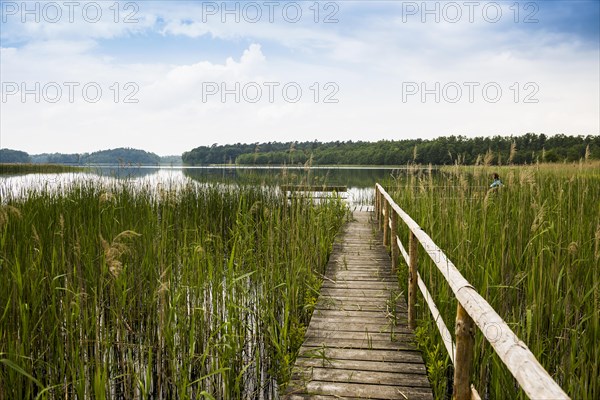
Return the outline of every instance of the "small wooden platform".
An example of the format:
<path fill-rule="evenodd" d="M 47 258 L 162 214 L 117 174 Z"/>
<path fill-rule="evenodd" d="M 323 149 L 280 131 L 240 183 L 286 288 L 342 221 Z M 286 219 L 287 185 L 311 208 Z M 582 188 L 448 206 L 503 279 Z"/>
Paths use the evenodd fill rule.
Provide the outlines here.
<path fill-rule="evenodd" d="M 305 192 L 347 192 L 347 186 L 339 185 L 281 185 L 281 191 L 298 192 L 296 191 Z"/>
<path fill-rule="evenodd" d="M 415 347 L 413 333 L 408 329 L 405 299 L 397 284 L 397 279 L 391 272 L 391 261 L 380 240 L 380 235 L 370 223 L 371 212 L 354 211 L 354 221 L 347 224 L 337 240 L 327 268 L 326 275 L 318 301 L 293 371 L 292 379 L 286 391 L 285 399 L 337 399 L 341 398 L 358 399 L 434 399 L 421 354 Z"/>

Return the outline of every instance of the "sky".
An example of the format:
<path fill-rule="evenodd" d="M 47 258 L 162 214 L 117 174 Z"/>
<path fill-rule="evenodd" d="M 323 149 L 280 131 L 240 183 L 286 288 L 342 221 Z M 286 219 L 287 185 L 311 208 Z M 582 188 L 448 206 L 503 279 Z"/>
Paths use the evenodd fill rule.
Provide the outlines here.
<path fill-rule="evenodd" d="M 529 132 L 550 134 L 600 135 L 600 1 L 303 1 L 0 1 L 0 6 L 0 147 L 35 153 L 80 153 L 120 147 L 140 148 L 161 155 L 180 154 L 202 145 L 280 141 L 395 140 L 456 135 L 472 136 L 519 135 Z"/>

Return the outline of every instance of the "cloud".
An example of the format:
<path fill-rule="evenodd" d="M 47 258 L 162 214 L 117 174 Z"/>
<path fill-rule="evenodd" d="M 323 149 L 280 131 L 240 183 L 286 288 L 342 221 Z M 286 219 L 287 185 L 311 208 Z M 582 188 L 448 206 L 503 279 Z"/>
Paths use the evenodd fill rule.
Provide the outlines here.
<path fill-rule="evenodd" d="M 161 154 L 180 153 L 201 144 L 282 140 L 370 140 L 462 134 L 468 135 L 515 134 L 527 131 L 599 134 L 599 50 L 589 45 L 589 29 L 583 32 L 550 26 L 544 18 L 551 10 L 540 9 L 540 23 L 532 25 L 515 24 L 510 17 L 494 24 L 481 20 L 474 23 L 422 23 L 419 18 L 403 19 L 401 4 L 390 2 L 361 3 L 339 2 L 338 23 L 323 24 L 324 8 L 315 24 L 308 2 L 302 4 L 305 18 L 294 24 L 276 15 L 276 21 L 222 23 L 219 14 L 203 21 L 201 5 L 191 2 L 140 2 L 135 24 L 112 23 L 109 3 L 103 3 L 107 19 L 98 23 L 21 24 L 10 21 L 2 26 L 1 81 L 49 83 L 78 82 L 75 101 L 47 102 L 21 101 L 19 94 L 2 104 L 0 130 L 2 145 L 34 152 L 53 151 L 87 151 L 120 146 L 140 147 Z M 430 88 L 456 82 L 466 91 L 465 82 L 478 82 L 475 102 L 436 102 L 430 93 L 422 103 L 420 93 L 403 101 L 403 85 L 408 82 L 425 83 Z M 483 99 L 481 88 L 486 82 L 498 83 L 503 91 L 501 100 L 494 104 Z M 91 82 L 99 84 L 104 94 L 96 104 L 82 99 L 81 87 Z M 538 84 L 537 103 L 523 103 L 528 81 Z M 286 101 L 284 90 L 287 84 L 292 96 L 297 84 L 303 92 L 297 102 Z M 245 98 L 258 87 L 262 92 L 261 101 L 254 103 Z M 326 83 L 336 84 L 335 103 L 324 103 L 324 98 L 333 93 Z M 144 54 L 144 61 L 129 62 L 123 53 Z M 216 85 L 218 92 L 206 97 L 207 84 Z M 511 3 L 502 3 L 508 17 Z M 267 100 L 272 88 L 275 99 Z M 138 102 L 125 103 L 128 96 Z M 519 102 L 513 99 L 518 88 Z M 223 97 L 223 88 L 231 92 Z"/>
<path fill-rule="evenodd" d="M 27 3 L 17 2 L 2 2 L 1 8 L 2 14 L 2 30 L 1 35 L 3 42 L 19 42 L 61 40 L 82 40 L 113 39 L 134 34 L 138 34 L 152 28 L 157 23 L 157 15 L 140 11 L 140 2 L 31 2 Z"/>

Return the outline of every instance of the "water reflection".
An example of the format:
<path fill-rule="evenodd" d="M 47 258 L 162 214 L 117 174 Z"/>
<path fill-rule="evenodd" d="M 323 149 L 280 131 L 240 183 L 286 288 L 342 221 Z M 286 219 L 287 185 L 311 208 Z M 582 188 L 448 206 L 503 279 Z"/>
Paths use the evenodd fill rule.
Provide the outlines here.
<path fill-rule="evenodd" d="M 375 182 L 388 178 L 394 170 L 383 168 L 348 168 L 314 167 L 310 168 L 296 167 L 246 167 L 224 167 L 220 168 L 210 167 L 203 168 L 184 168 L 183 173 L 193 179 L 204 181 L 214 179 L 224 179 L 247 183 L 268 184 L 304 184 L 340 186 L 346 186 L 350 188 L 365 188 L 374 186 Z"/>
<path fill-rule="evenodd" d="M 23 197 L 28 189 L 51 190 L 59 191 L 68 184 L 83 180 L 104 183 L 114 183 L 116 179 L 155 187 L 183 185 L 190 182 L 271 186 L 288 185 L 315 185 L 346 186 L 349 190 L 342 196 L 352 204 L 372 204 L 374 183 L 385 181 L 398 173 L 397 169 L 374 167 L 315 167 L 309 168 L 297 167 L 154 167 L 92 166 L 85 172 L 44 174 L 39 173 L 7 176 L 0 176 L 0 198 L 5 198 L 10 195 Z"/>

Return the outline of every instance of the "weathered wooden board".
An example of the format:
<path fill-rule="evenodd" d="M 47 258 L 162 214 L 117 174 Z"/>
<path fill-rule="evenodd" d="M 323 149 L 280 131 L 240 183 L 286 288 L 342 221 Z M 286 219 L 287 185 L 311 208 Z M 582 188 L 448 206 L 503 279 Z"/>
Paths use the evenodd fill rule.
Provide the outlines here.
<path fill-rule="evenodd" d="M 314 358 L 314 359 L 304 358 L 299 360 L 298 364 L 298 368 L 311 367 L 315 367 L 341 369 L 349 369 L 362 371 L 387 372 L 392 372 L 410 374 L 414 374 L 416 379 L 419 377 L 417 375 L 426 375 L 426 370 L 424 364 L 420 363 L 412 363 L 408 362 L 404 363 L 355 360 L 345 360 L 329 359 L 327 360 Z"/>
<path fill-rule="evenodd" d="M 404 400 L 409 399 L 432 399 L 431 388 L 427 388 L 406 386 L 393 386 L 374 384 L 323 381 L 311 380 L 305 382 L 297 380 L 289 388 L 295 388 L 298 392 L 315 395 L 350 396 L 357 398 L 372 399 L 400 399 Z"/>
<path fill-rule="evenodd" d="M 408 329 L 406 304 L 391 269 L 391 262 L 380 240 L 370 222 L 371 213 L 354 211 L 355 220 L 347 224 L 334 247 L 334 251 L 330 259 L 318 301 L 293 370 L 292 379 L 285 391 L 285 399 L 433 399 L 432 393 L 421 354 L 416 347 L 412 331 Z"/>
<path fill-rule="evenodd" d="M 315 367 L 305 367 L 299 370 L 296 375 L 302 381 L 314 380 L 336 382 L 344 382 L 373 384 L 395 386 L 429 387 L 429 381 L 425 375 L 417 375 L 409 373 L 404 374 L 395 372 L 367 371 L 360 371 L 349 369 L 339 369 Z"/>

